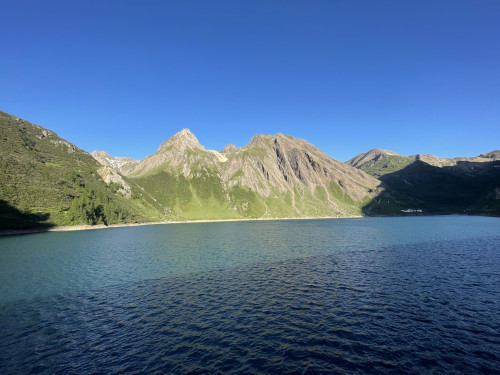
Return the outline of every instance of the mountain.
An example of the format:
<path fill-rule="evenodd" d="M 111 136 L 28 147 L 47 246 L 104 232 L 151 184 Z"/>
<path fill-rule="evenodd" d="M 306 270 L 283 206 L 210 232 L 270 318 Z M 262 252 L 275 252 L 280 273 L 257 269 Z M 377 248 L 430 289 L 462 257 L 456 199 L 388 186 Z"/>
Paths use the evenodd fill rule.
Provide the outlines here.
<path fill-rule="evenodd" d="M 480 158 L 484 158 L 496 160 L 500 160 L 500 150 L 495 150 L 488 153 L 479 155 Z"/>
<path fill-rule="evenodd" d="M 221 153 L 205 149 L 188 129 L 183 129 L 161 145 L 156 152 L 140 162 L 126 173 L 127 178 L 137 184 L 163 208 L 165 219 L 200 219 L 280 217 L 335 216 L 358 215 L 362 213 L 362 206 L 377 194 L 378 181 L 365 173 L 348 166 L 329 157 L 312 145 L 303 140 L 280 134 L 254 136 L 248 145 L 239 149 L 229 144 Z"/>
<path fill-rule="evenodd" d="M 345 162 L 348 166 L 349 165 L 353 167 L 358 167 L 371 161 L 376 160 L 382 157 L 395 155 L 396 156 L 402 156 L 394 152 L 377 148 L 376 148 L 364 153 L 360 154 L 357 156 Z"/>
<path fill-rule="evenodd" d="M 120 173 L 125 175 L 131 171 L 135 167 L 136 167 L 139 161 L 126 157 L 113 157 L 106 152 L 100 151 L 93 151 L 91 154 L 98 162 L 104 166 L 107 166 L 114 169 Z"/>
<path fill-rule="evenodd" d="M 480 163 L 489 162 L 496 160 L 500 160 L 500 152 L 491 151 L 492 152 L 474 157 L 467 157 L 445 158 L 441 158 L 431 154 L 421 155 L 416 155 L 415 158 L 424 162 L 430 165 L 433 165 L 438 167 L 451 166 L 455 166 L 460 164 L 460 162 L 476 163 Z"/>
<path fill-rule="evenodd" d="M 399 170 L 407 166 L 414 161 L 414 158 L 401 155 L 391 151 L 376 148 L 364 153 L 363 153 L 347 161 L 346 164 L 356 168 L 358 168 L 375 177 L 378 178 L 383 175 L 389 173 Z"/>
<path fill-rule="evenodd" d="M 387 150 L 374 149 L 343 163 L 329 157 L 307 141 L 282 134 L 254 136 L 245 147 L 239 148 L 230 144 L 220 152 L 206 149 L 188 129 L 183 129 L 160 145 L 156 151 L 141 161 L 114 157 L 103 151 L 94 151 L 92 155 L 59 137 L 54 132 L 0 111 L 0 229 L 40 226 L 159 221 L 163 220 L 312 217 L 336 217 L 359 215 L 401 215 L 404 208 L 422 209 L 426 213 L 462 213 L 500 215 L 500 151 L 495 151 L 472 158 L 441 159 L 431 155 L 404 156 Z"/>
<path fill-rule="evenodd" d="M 462 213 L 500 215 L 500 153 L 495 151 L 475 157 L 459 157 L 451 159 L 441 158 L 431 155 L 404 156 L 393 153 L 379 152 L 375 149 L 365 154 L 361 154 L 345 163 L 352 165 L 381 180 L 386 189 L 381 194 L 378 200 L 388 199 L 398 204 L 393 207 L 386 206 L 383 213 L 376 205 L 377 199 L 365 207 L 365 213 L 380 214 L 397 214 L 397 205 L 417 209 L 422 209 L 427 213 Z"/>
<path fill-rule="evenodd" d="M 103 168 L 91 155 L 59 137 L 52 131 L 0 111 L 0 229 L 19 228 L 38 226 L 110 223 L 144 221 L 153 211 L 145 204 L 136 202 L 132 203 L 123 196 L 127 194 L 123 185 L 109 181 L 107 184 L 99 174 L 104 172 Z M 130 196 L 133 190 L 129 185 Z M 147 211 L 147 216 L 140 211 Z"/>

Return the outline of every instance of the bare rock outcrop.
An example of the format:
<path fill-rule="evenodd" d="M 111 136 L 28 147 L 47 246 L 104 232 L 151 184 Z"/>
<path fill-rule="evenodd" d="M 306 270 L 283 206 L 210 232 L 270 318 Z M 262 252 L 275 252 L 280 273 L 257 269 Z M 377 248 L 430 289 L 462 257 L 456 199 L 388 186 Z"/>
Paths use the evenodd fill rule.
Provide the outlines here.
<path fill-rule="evenodd" d="M 97 172 L 108 186 L 112 183 L 118 184 L 119 186 L 116 192 L 120 194 L 126 198 L 130 198 L 132 193 L 130 185 L 127 184 L 123 178 L 117 171 L 110 167 L 106 166 L 103 166 L 97 170 Z"/>
<path fill-rule="evenodd" d="M 116 170 L 121 174 L 126 175 L 134 168 L 139 164 L 139 161 L 126 157 L 114 157 L 106 152 L 102 151 L 94 151 L 90 154 L 102 165 L 112 168 Z"/>

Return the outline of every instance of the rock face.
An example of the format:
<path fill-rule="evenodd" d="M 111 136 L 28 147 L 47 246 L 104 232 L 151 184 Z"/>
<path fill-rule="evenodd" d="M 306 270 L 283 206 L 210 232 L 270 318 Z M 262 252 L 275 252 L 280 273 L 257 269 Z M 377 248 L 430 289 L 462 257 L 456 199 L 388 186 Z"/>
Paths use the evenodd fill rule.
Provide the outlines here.
<path fill-rule="evenodd" d="M 295 189 L 299 187 L 306 189 L 313 194 L 316 189 L 321 188 L 328 192 L 328 185 L 333 183 L 339 186 L 343 192 L 355 200 L 360 201 L 369 194 L 366 187 L 374 188 L 379 184 L 377 180 L 327 156 L 321 151 L 306 141 L 288 136 L 279 133 L 273 136 L 267 135 L 255 135 L 247 146 L 229 155 L 227 165 L 223 168 L 222 177 L 228 184 L 245 186 L 257 192 L 261 195 L 267 197 L 275 190 L 281 193 L 289 192 L 296 200 Z M 327 192 L 325 203 L 335 206 L 334 201 Z M 240 175 L 232 179 L 235 174 Z"/>
<path fill-rule="evenodd" d="M 215 168 L 219 162 L 227 158 L 215 151 L 206 150 L 198 141 L 194 134 L 188 129 L 183 129 L 165 142 L 159 147 L 156 153 L 147 157 L 127 173 L 127 175 L 138 177 L 153 173 L 156 170 L 167 170 L 174 171 L 181 174 L 185 177 L 192 176 L 194 166 L 200 165 L 206 168 L 210 167 Z"/>
<path fill-rule="evenodd" d="M 362 213 L 362 206 L 373 197 L 380 182 L 362 171 L 346 165 L 329 157 L 308 142 L 281 134 L 254 136 L 247 146 L 239 149 L 232 145 L 227 145 L 221 153 L 205 149 L 188 129 L 183 129 L 161 145 L 155 154 L 148 156 L 125 174 L 165 208 L 166 212 L 173 217 L 195 218 L 240 217 L 278 217 L 339 216 L 358 215 Z"/>
<path fill-rule="evenodd" d="M 107 185 L 113 183 L 119 185 L 117 192 L 127 199 L 131 198 L 132 190 L 130 186 L 125 181 L 121 175 L 116 171 L 110 167 L 107 166 L 103 166 L 96 171 L 101 177 Z"/>
<path fill-rule="evenodd" d="M 90 154 L 102 165 L 112 168 L 120 173 L 124 175 L 128 174 L 139 162 L 139 161 L 130 158 L 124 157 L 113 157 L 106 152 L 102 151 L 94 151 Z"/>

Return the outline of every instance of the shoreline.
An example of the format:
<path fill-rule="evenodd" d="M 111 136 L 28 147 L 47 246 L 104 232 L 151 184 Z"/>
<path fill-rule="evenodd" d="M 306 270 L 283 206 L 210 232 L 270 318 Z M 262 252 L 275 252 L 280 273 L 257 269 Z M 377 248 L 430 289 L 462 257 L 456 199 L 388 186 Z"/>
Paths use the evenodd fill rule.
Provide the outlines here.
<path fill-rule="evenodd" d="M 6 229 L 0 230 L 0 237 L 51 232 L 64 232 L 106 229 L 155 225 L 185 224 L 208 223 L 233 222 L 275 221 L 294 220 L 318 220 L 341 219 L 369 218 L 372 217 L 404 217 L 427 216 L 472 216 L 495 217 L 498 216 L 484 215 L 443 214 L 436 215 L 425 215 L 381 216 L 364 216 L 360 215 L 350 216 L 331 216 L 309 217 L 261 218 L 247 218 L 225 219 L 211 219 L 189 220 L 176 220 L 135 223 L 125 223 L 105 225 L 104 224 L 88 225 L 63 226 L 43 227 L 39 227 L 23 229 Z"/>
<path fill-rule="evenodd" d="M 0 230 L 0 236 L 13 236 L 18 235 L 52 232 L 64 232 L 75 231 L 94 230 L 127 227 L 132 227 L 152 225 L 188 224 L 205 223 L 230 222 L 272 221 L 291 220 L 310 220 L 362 218 L 365 216 L 344 216 L 340 217 L 334 216 L 328 217 L 322 216 L 324 217 L 302 217 L 280 218 L 249 218 L 227 219 L 212 219 L 190 220 L 168 221 L 147 222 L 141 223 L 127 223 L 104 225 L 105 224 L 87 225 L 63 226 L 41 227 L 22 229 L 10 229 Z"/>
<path fill-rule="evenodd" d="M 115 228 L 138 227 L 146 225 L 158 225 L 181 224 L 212 223 L 238 222 L 249 221 L 264 221 L 287 220 L 305 220 L 350 219 L 358 219 L 366 216 L 320 216 L 318 217 L 276 217 L 249 219 L 242 218 L 240 219 L 212 219 L 190 220 L 153 221 L 142 223 L 131 223 L 111 224 L 107 225 L 103 224 L 89 225 L 65 225 L 50 227 L 41 227 L 22 229 L 0 229 L 0 236 L 12 236 L 24 234 L 28 234 L 52 232 L 72 232 L 84 230 L 108 229 Z"/>

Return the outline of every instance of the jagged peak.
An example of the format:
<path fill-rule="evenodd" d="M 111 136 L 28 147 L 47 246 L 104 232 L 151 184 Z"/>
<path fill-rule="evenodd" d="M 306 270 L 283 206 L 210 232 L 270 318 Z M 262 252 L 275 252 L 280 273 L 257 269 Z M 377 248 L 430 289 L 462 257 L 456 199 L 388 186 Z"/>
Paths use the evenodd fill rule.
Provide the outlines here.
<path fill-rule="evenodd" d="M 267 134 L 262 134 L 258 135 L 254 135 L 251 139 L 247 146 L 255 146 L 262 145 L 262 143 L 264 143 L 268 140 L 272 138 L 272 136 Z"/>
<path fill-rule="evenodd" d="M 194 134 L 187 128 L 183 128 L 182 130 L 177 133 L 176 134 L 176 135 L 183 136 L 194 136 Z"/>
<path fill-rule="evenodd" d="M 182 130 L 175 134 L 172 138 L 183 138 L 190 141 L 195 142 L 199 144 L 199 142 L 195 135 L 187 128 L 183 128 Z"/>
<path fill-rule="evenodd" d="M 195 135 L 188 129 L 184 128 L 166 141 L 158 148 L 157 152 L 160 152 L 166 149 L 175 144 L 180 144 L 189 148 L 193 148 L 204 149 L 204 148 L 199 142 Z"/>

